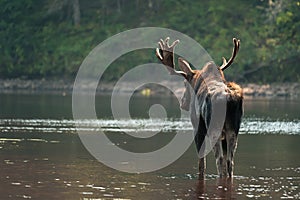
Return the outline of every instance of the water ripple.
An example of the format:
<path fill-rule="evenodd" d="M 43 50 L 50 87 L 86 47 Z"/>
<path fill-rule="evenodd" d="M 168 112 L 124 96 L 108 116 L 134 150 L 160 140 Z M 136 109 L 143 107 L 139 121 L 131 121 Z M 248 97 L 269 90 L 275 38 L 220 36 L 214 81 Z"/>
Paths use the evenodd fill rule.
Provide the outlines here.
<path fill-rule="evenodd" d="M 133 132 L 160 132 L 181 131 L 192 130 L 192 126 L 189 119 L 180 120 L 160 119 L 146 119 L 114 120 L 110 119 L 88 120 L 65 120 L 43 119 L 0 119 L 0 133 L 11 132 L 24 132 L 47 133 L 74 133 L 78 130 L 89 132 L 99 131 L 100 130 L 113 133 L 114 132 L 126 132 L 124 133 Z M 297 120 L 291 121 L 269 120 L 258 118 L 244 118 L 240 131 L 241 134 L 286 134 L 291 135 L 300 134 L 300 122 Z M 77 130 L 75 127 L 75 122 L 77 126 Z"/>

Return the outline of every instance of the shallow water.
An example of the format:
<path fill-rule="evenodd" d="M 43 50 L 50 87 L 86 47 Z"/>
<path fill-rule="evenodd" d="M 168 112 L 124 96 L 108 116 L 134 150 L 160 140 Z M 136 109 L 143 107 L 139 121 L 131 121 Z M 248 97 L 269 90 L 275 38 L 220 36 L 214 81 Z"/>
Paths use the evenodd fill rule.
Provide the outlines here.
<path fill-rule="evenodd" d="M 154 172 L 141 174 L 130 174 L 111 169 L 99 162 L 89 154 L 82 144 L 76 132 L 71 113 L 70 96 L 44 95 L 0 95 L 1 113 L 0 118 L 0 199 L 168 199 L 300 199 L 300 164 L 299 155 L 300 129 L 299 114 L 300 102 L 296 100 L 248 100 L 245 104 L 245 112 L 235 160 L 235 175 L 233 180 L 225 180 L 217 178 L 213 155 L 209 154 L 207 162 L 207 175 L 205 181 L 198 181 L 197 176 L 197 157 L 194 144 L 177 161 L 165 168 Z M 162 147 L 170 141 L 178 130 L 187 130 L 192 128 L 187 119 L 178 120 L 178 104 L 171 99 L 165 98 L 145 98 L 139 97 L 132 103 L 141 108 L 132 107 L 132 111 L 135 118 L 130 120 L 112 120 L 106 104 L 98 105 L 98 120 L 83 120 L 77 121 L 83 130 L 92 132 L 96 131 L 101 127 L 114 142 L 118 146 L 139 152 L 143 152 Z M 154 102 L 163 104 L 171 110 L 167 119 L 161 120 L 155 120 L 147 119 L 147 105 Z M 148 131 L 156 132 L 161 131 L 157 136 L 145 141 L 137 140 L 131 137 L 126 137 L 125 132 L 139 132 Z"/>
<path fill-rule="evenodd" d="M 300 137 L 295 135 L 241 135 L 239 139 L 239 145 L 236 158 L 235 176 L 232 181 L 217 179 L 213 157 L 209 156 L 207 165 L 208 167 L 206 181 L 202 182 L 197 180 L 197 163 L 195 150 L 193 146 L 178 160 L 166 168 L 155 172 L 143 174 L 129 174 L 116 171 L 105 166 L 97 161 L 85 150 L 76 134 L 65 134 L 49 133 L 2 133 L 0 143 L 1 152 L 0 157 L 1 162 L 0 167 L 1 199 L 12 197 L 46 199 L 52 198 L 65 199 L 81 199 L 85 198 L 92 199 L 111 199 L 115 198 L 122 199 L 195 199 L 199 197 L 214 199 L 234 198 L 238 199 L 271 197 L 275 199 L 284 198 L 299 198 L 300 173 L 299 156 L 298 157 Z M 159 141 L 163 143 L 167 138 L 160 137 Z"/>

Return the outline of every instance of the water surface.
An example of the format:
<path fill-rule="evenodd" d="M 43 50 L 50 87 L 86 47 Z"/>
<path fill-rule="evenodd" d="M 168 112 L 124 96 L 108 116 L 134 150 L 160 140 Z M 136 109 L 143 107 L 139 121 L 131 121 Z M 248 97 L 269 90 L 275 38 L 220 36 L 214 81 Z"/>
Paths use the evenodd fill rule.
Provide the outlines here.
<path fill-rule="evenodd" d="M 167 167 L 158 171 L 142 174 L 130 174 L 117 171 L 107 167 L 92 157 L 82 144 L 77 134 L 72 117 L 70 96 L 39 94 L 32 95 L 10 94 L 1 94 L 0 102 L 0 199 L 150 199 L 270 199 L 300 199 L 300 163 L 299 158 L 300 126 L 299 122 L 300 100 L 273 99 L 245 100 L 245 116 L 243 120 L 235 162 L 235 175 L 232 181 L 217 178 L 213 155 L 209 154 L 207 164 L 207 175 L 205 181 L 198 181 L 197 176 L 197 156 L 193 144 L 181 158 Z M 81 120 L 77 122 L 83 130 L 94 132 L 102 128 L 116 145 L 131 151 L 144 152 L 160 148 L 169 142 L 174 136 L 178 130 L 188 130 L 192 128 L 187 119 L 179 120 L 180 114 L 177 101 L 171 97 L 137 97 L 131 100 L 131 109 L 132 119 L 114 120 L 109 109 L 109 96 L 96 96 L 98 120 Z M 168 112 L 168 118 L 161 120 L 150 120 L 148 114 L 149 107 L 155 103 L 162 104 Z M 141 131 L 160 132 L 156 137 L 143 140 L 127 137 L 125 133 Z"/>

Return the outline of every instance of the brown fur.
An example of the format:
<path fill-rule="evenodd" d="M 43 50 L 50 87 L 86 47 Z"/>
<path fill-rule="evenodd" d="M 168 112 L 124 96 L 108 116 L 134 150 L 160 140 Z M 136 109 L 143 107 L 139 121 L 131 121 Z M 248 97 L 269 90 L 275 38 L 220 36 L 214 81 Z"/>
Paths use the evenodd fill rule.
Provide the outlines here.
<path fill-rule="evenodd" d="M 192 70 L 188 62 L 181 58 L 178 59 L 179 65 L 182 71 L 175 71 L 174 54 L 173 56 L 175 46 L 179 41 L 175 41 L 170 47 L 169 42 L 169 37 L 164 40 L 160 40 L 159 44 L 160 48 L 155 51 L 158 58 L 167 68 L 171 75 L 179 75 L 185 77 L 185 90 L 181 102 L 181 108 L 187 110 L 191 110 L 191 119 L 195 134 L 195 142 L 199 155 L 204 155 L 202 146 L 204 143 L 207 132 L 211 124 L 211 120 L 214 103 L 218 103 L 219 99 L 226 100 L 226 116 L 223 127 L 217 142 L 214 147 L 215 158 L 219 176 L 222 177 L 233 177 L 233 159 L 237 144 L 237 138 L 243 113 L 243 92 L 240 86 L 233 82 L 227 82 L 224 75 L 223 71 L 231 65 L 239 49 L 240 41 L 234 38 L 233 40 L 234 44 L 232 55 L 228 62 L 223 57 L 223 64 L 219 67 L 212 62 L 208 62 L 201 70 Z M 199 164 L 199 178 L 203 180 L 205 172 L 205 157 L 200 157 Z"/>

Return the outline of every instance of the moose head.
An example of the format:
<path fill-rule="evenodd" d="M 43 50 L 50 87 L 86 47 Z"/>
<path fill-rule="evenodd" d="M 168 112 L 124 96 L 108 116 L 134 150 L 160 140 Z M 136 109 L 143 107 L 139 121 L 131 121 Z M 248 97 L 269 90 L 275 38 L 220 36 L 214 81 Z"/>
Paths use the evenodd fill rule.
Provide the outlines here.
<path fill-rule="evenodd" d="M 181 71 L 177 71 L 175 68 L 174 55 L 174 51 L 175 47 L 179 42 L 179 40 L 174 41 L 170 46 L 169 43 L 170 38 L 168 37 L 164 40 L 161 39 L 158 43 L 160 47 L 156 49 L 156 55 L 160 61 L 164 64 L 171 75 L 176 75 L 181 76 L 185 78 L 184 83 L 185 88 L 181 99 L 180 106 L 183 110 L 189 111 L 191 103 L 191 97 L 192 93 L 191 89 L 195 86 L 196 79 L 203 78 L 203 74 L 210 75 L 214 75 L 209 72 L 215 70 L 211 68 L 217 68 L 219 73 L 219 77 L 221 77 L 223 82 L 225 82 L 224 74 L 223 71 L 227 69 L 233 62 L 238 52 L 240 44 L 240 40 L 233 38 L 234 45 L 231 57 L 228 61 L 223 57 L 222 58 L 223 62 L 221 66 L 218 67 L 211 62 L 209 62 L 200 70 L 193 70 L 190 66 L 188 62 L 184 59 L 180 57 L 178 59 L 178 63 Z"/>

